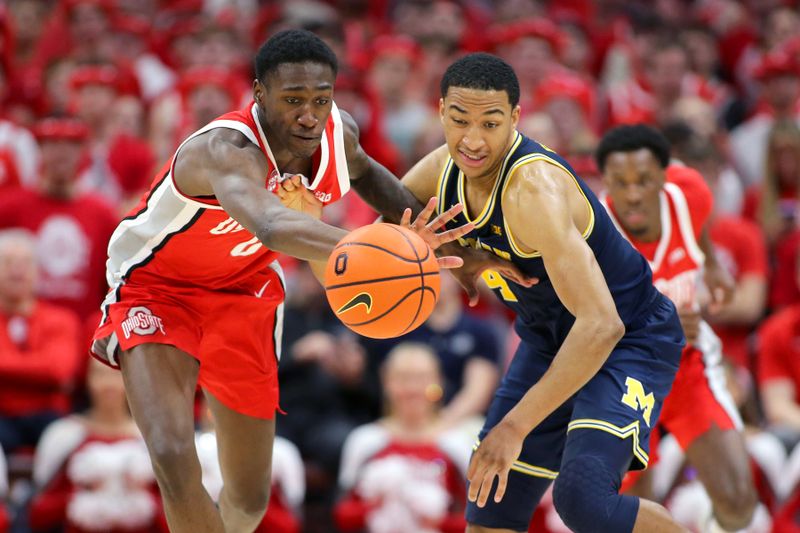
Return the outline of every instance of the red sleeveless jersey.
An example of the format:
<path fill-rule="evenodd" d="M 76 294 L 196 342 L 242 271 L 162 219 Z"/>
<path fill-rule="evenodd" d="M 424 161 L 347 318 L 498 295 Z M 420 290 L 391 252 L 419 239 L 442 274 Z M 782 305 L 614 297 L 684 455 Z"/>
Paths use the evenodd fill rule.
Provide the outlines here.
<path fill-rule="evenodd" d="M 128 283 L 176 286 L 197 286 L 212 290 L 234 288 L 275 261 L 277 253 L 264 247 L 257 238 L 228 215 L 214 198 L 188 197 L 179 190 L 173 175 L 174 156 L 157 175 L 150 189 L 135 208 L 126 216 L 113 233 L 108 246 L 107 281 L 112 289 Z M 336 201 L 349 190 L 349 179 L 344 146 L 342 120 L 334 103 L 320 145 L 313 157 L 314 177 L 303 181 L 324 204 Z M 264 187 L 274 192 L 281 175 L 257 117 L 257 105 L 252 103 L 243 109 L 222 115 L 187 138 L 176 151 L 176 155 L 188 140 L 212 129 L 225 128 L 237 130 L 262 150 L 268 163 L 264 171 Z"/>
<path fill-rule="evenodd" d="M 650 262 L 655 287 L 672 300 L 677 308 L 698 308 L 702 273 L 705 257 L 696 240 L 712 209 L 713 197 L 702 176 L 691 168 L 672 164 L 667 169 L 667 181 L 660 195 L 661 236 L 655 243 L 639 242 L 626 233 L 617 219 L 610 198 L 604 196 L 602 200 L 618 229 Z M 701 321 L 696 341 L 684 348 L 680 366 L 671 390 L 663 405 L 659 423 L 672 433 L 684 450 L 713 425 L 724 431 L 741 427 L 741 421 L 734 403 L 726 387 L 724 370 L 722 366 L 722 344 L 707 323 Z M 636 478 L 625 477 L 625 487 Z M 658 456 L 651 454 L 651 466 Z M 651 441 L 651 450 L 658 448 Z"/>
<path fill-rule="evenodd" d="M 710 213 L 712 196 L 702 177 L 695 171 L 687 167 L 672 165 L 667 170 L 667 181 L 660 195 L 660 205 L 661 235 L 657 243 L 652 244 L 639 242 L 625 231 L 617 219 L 611 199 L 604 195 L 602 201 L 617 228 L 649 262 L 653 273 L 653 282 L 657 289 L 671 299 L 677 308 L 697 306 L 698 286 L 704 262 L 704 255 L 697 242 L 697 234 Z"/>

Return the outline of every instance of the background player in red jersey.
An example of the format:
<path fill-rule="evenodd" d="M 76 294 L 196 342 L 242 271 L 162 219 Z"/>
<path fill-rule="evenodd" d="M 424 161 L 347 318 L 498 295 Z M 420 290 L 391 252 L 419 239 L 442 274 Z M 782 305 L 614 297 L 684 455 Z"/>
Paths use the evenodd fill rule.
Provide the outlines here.
<path fill-rule="evenodd" d="M 93 354 L 107 363 L 121 368 L 132 413 L 146 441 L 172 532 L 252 531 L 263 515 L 269 496 L 271 455 L 278 404 L 277 366 L 280 350 L 284 289 L 277 253 L 283 253 L 321 265 L 345 232 L 299 211 L 318 215 L 320 205 L 337 199 L 349 189 L 349 179 L 368 200 L 370 187 L 380 187 L 382 196 L 394 195 L 394 220 L 402 219 L 435 248 L 463 235 L 471 225 L 438 234 L 434 231 L 461 209 L 459 205 L 426 224 L 436 205 L 431 201 L 412 225 L 406 206 L 420 206 L 398 181 L 359 147 L 357 128 L 349 116 L 338 111 L 332 99 L 338 61 L 329 47 L 308 31 L 290 30 L 276 34 L 260 48 L 255 59 L 254 102 L 242 110 L 225 114 L 188 138 L 158 176 L 142 202 L 120 223 L 109 244 L 108 279 L 112 289 L 103 305 L 103 320 L 94 337 Z M 204 389 L 216 424 L 221 471 L 224 482 L 217 510 L 201 483 L 201 472 L 194 443 L 193 399 L 197 383 Z M 274 192 L 281 175 L 302 175 L 310 192 L 288 209 Z M 460 258 L 440 258 L 442 267 L 460 266 Z"/>
<path fill-rule="evenodd" d="M 604 203 L 621 232 L 650 261 L 655 286 L 676 304 L 688 342 L 672 390 L 665 401 L 660 423 L 675 436 L 707 490 L 714 504 L 714 515 L 708 527 L 710 531 L 735 531 L 746 527 L 752 519 L 756 501 L 747 455 L 740 429 L 741 422 L 727 390 L 721 360 L 721 343 L 700 315 L 700 283 L 705 257 L 698 242 L 712 208 L 712 195 L 701 175 L 688 167 L 673 164 L 669 166 L 670 150 L 667 140 L 655 130 L 643 125 L 617 127 L 605 135 L 597 149 L 597 163 L 603 174 L 607 193 Z"/>

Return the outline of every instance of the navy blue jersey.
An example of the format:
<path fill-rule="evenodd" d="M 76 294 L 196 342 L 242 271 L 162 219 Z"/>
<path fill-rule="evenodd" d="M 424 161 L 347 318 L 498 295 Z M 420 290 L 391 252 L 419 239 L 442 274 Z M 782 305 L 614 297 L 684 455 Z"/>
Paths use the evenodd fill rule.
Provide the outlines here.
<path fill-rule="evenodd" d="M 472 221 L 476 228 L 460 240 L 462 245 L 482 248 L 512 262 L 526 274 L 540 279 L 537 285 L 527 288 L 488 271 L 484 273 L 484 280 L 502 302 L 517 313 L 516 329 L 522 339 L 533 342 L 554 355 L 562 343 L 574 322 L 574 318 L 560 301 L 547 274 L 540 253 L 527 254 L 518 248 L 504 218 L 501 199 L 513 173 L 525 164 L 543 161 L 561 168 L 571 176 L 587 201 L 591 211 L 590 221 L 584 233 L 584 237 L 595 256 L 614 300 L 619 315 L 629 335 L 641 326 L 642 320 L 658 299 L 658 291 L 653 287 L 651 270 L 647 262 L 618 231 L 594 193 L 574 172 L 568 163 L 554 152 L 518 132 L 503 163 L 491 194 L 479 215 L 473 220 L 469 220 L 466 209 L 447 225 L 452 228 Z M 452 159 L 448 158 L 440 176 L 438 185 L 439 213 L 459 202 L 466 206 L 464 176 Z M 528 218 L 531 224 L 537 224 L 537 213 L 531 212 Z"/>

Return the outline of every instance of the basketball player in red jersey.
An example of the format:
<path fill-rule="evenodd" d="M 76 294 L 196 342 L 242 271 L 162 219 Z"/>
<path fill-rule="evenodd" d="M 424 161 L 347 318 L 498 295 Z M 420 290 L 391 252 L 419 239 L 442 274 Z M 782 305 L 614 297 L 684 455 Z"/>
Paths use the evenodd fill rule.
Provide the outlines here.
<path fill-rule="evenodd" d="M 469 226 L 438 234 L 434 232 L 461 209 L 459 205 L 427 224 L 436 202 L 430 202 L 411 226 L 405 206 L 420 206 L 390 173 L 366 155 L 358 144 L 358 130 L 351 118 L 336 108 L 332 98 L 337 66 L 336 56 L 320 39 L 305 31 L 289 30 L 275 35 L 260 48 L 255 59 L 254 102 L 241 110 L 223 115 L 186 139 L 157 176 L 141 203 L 121 222 L 110 239 L 107 273 L 110 291 L 102 306 L 103 318 L 92 343 L 92 355 L 122 371 L 131 411 L 147 443 L 171 532 L 253 531 L 265 511 L 269 494 L 271 454 L 278 403 L 277 362 L 280 354 L 284 285 L 276 254 L 285 253 L 320 266 L 346 232 L 316 220 L 320 206 L 335 201 L 348 191 L 351 179 L 361 194 L 369 198 L 369 187 L 381 186 L 384 195 L 394 195 L 395 221 L 402 218 L 434 248 L 463 235 Z M 197 383 L 204 389 L 217 429 L 220 463 L 224 484 L 217 509 L 201 485 L 201 472 L 194 444 L 193 399 Z M 286 174 L 303 183 L 309 193 L 287 209 L 274 191 Z M 461 258 L 441 257 L 442 267 L 460 266 Z"/>
<path fill-rule="evenodd" d="M 697 242 L 711 211 L 713 198 L 701 175 L 689 167 L 669 163 L 669 143 L 659 132 L 644 125 L 618 127 L 607 133 L 598 146 L 597 159 L 608 192 L 602 200 L 619 230 L 650 261 L 655 286 L 675 302 L 688 341 L 671 391 L 664 404 L 660 423 L 673 434 L 686 453 L 713 502 L 713 515 L 704 527 L 708 532 L 739 531 L 750 523 L 757 503 L 738 413 L 725 385 L 724 371 L 721 365 L 722 349 L 720 341 L 700 316 L 700 281 L 706 257 Z"/>

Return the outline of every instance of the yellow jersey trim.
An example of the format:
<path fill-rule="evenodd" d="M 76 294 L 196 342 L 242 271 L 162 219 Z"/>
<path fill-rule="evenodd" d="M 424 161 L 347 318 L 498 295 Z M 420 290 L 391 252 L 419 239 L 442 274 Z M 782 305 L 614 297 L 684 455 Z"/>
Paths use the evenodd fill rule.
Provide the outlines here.
<path fill-rule="evenodd" d="M 564 171 L 570 176 L 586 202 L 590 217 L 589 222 L 581 235 L 584 240 L 588 239 L 594 229 L 595 219 L 594 211 L 588 198 L 578 182 L 574 174 L 568 170 L 565 166 L 545 154 L 535 153 L 519 159 L 511 168 L 505 183 L 501 192 L 501 197 L 505 195 L 506 188 L 516 170 L 522 166 L 529 163 L 540 160 L 558 167 Z M 537 251 L 528 253 L 523 251 L 517 243 L 504 217 L 504 225 L 512 251 L 518 256 L 522 258 L 531 258 L 540 257 L 541 253 Z"/>
<path fill-rule="evenodd" d="M 517 460 L 511 465 L 511 470 L 530 476 L 553 480 L 558 476 L 558 472 L 548 469 Z M 477 441 L 473 446 L 473 451 L 479 447 L 480 441 Z"/>
<path fill-rule="evenodd" d="M 644 467 L 647 467 L 649 460 L 649 455 L 641 448 L 639 440 L 639 421 L 635 421 L 624 427 L 620 427 L 605 421 L 594 419 L 577 419 L 570 422 L 568 426 L 568 432 L 577 429 L 594 429 L 604 431 L 623 439 L 632 437 L 633 451 L 634 456 L 641 462 Z"/>
<path fill-rule="evenodd" d="M 479 228 L 486 224 L 491 217 L 497 202 L 497 195 L 500 183 L 505 175 L 509 160 L 523 140 L 523 136 L 519 132 L 515 132 L 516 137 L 504 160 L 494 184 L 490 195 L 479 214 L 474 220 L 470 218 L 468 211 L 465 192 L 465 179 L 462 171 L 459 169 L 457 180 L 457 196 L 460 203 L 464 206 L 463 213 L 467 221 L 473 223 L 475 228 Z"/>
<path fill-rule="evenodd" d="M 449 155 L 438 178 L 437 183 L 438 207 L 439 214 L 447 210 L 446 203 L 445 194 L 447 182 L 453 162 L 452 158 Z"/>

